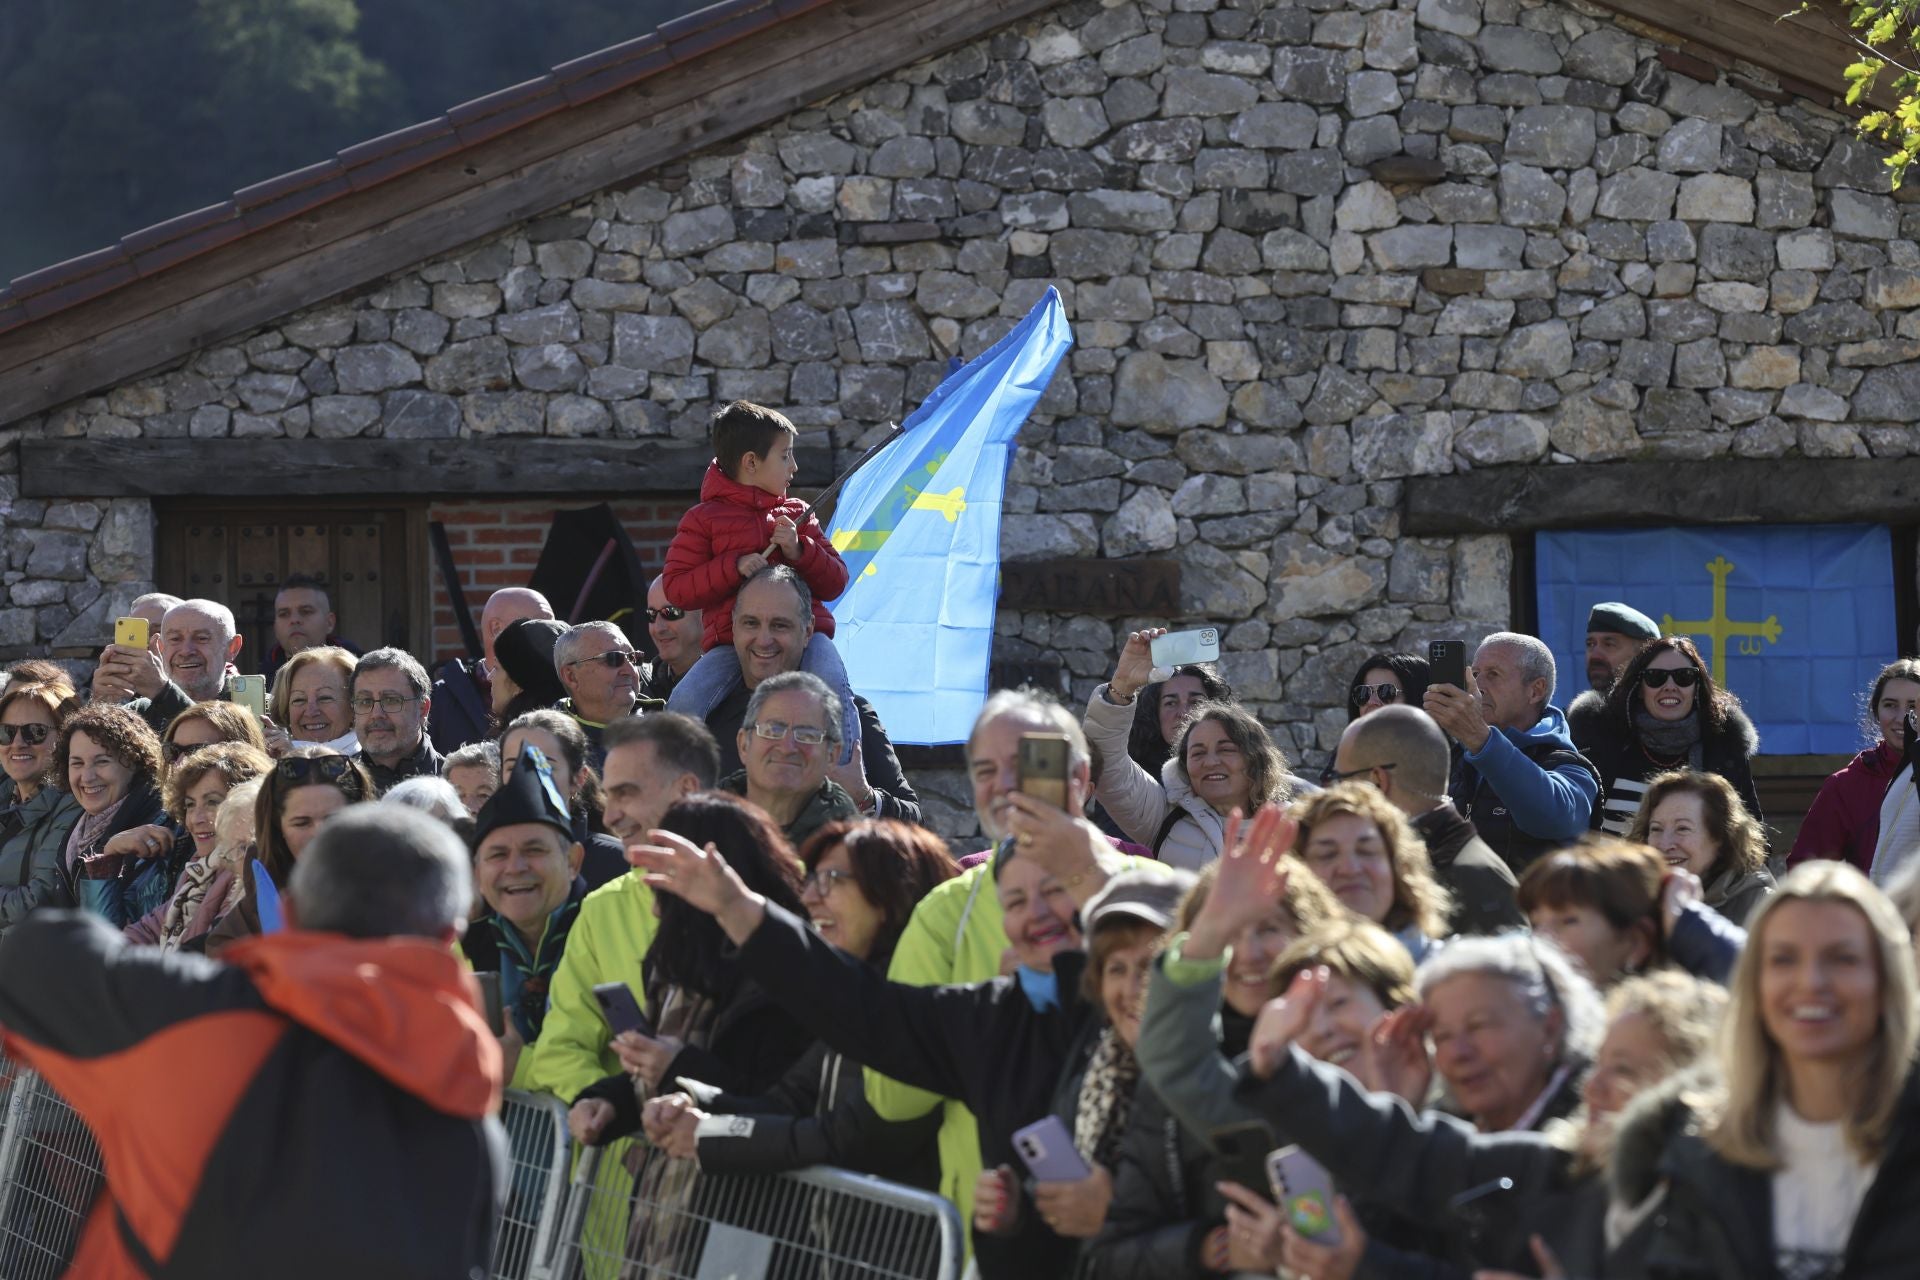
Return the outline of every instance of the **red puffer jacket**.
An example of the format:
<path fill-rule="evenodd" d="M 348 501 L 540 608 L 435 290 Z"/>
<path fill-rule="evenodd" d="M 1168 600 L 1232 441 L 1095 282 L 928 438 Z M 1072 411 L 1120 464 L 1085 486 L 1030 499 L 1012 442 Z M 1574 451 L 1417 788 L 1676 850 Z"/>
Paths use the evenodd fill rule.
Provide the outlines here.
<path fill-rule="evenodd" d="M 750 553 L 764 553 L 770 544 L 776 518 L 784 514 L 798 526 L 801 556 L 792 563 L 777 549 L 769 558 L 770 564 L 791 563 L 813 594 L 813 626 L 822 636 L 834 635 L 833 617 L 824 604 L 843 593 L 850 580 L 846 566 L 818 523 L 798 498 L 782 497 L 732 480 L 715 464 L 710 464 L 702 483 L 701 501 L 684 515 L 666 554 L 663 588 L 669 601 L 682 608 L 703 610 L 703 651 L 732 641 L 731 621 L 734 599 L 742 581 L 736 565 L 740 557 Z"/>
<path fill-rule="evenodd" d="M 1812 859 L 1845 860 L 1864 872 L 1870 868 L 1879 833 L 1880 807 L 1891 782 L 1902 766 L 1902 754 L 1881 743 L 1858 754 L 1853 761 L 1827 779 L 1808 810 L 1787 860 L 1790 867 Z"/>

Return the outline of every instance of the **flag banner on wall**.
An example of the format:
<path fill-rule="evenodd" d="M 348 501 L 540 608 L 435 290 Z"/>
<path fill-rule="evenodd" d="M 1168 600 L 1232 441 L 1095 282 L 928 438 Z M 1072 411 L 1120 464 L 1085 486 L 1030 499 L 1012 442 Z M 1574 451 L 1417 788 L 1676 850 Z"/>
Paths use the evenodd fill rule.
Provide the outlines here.
<path fill-rule="evenodd" d="M 850 587 L 833 603 L 835 642 L 860 694 L 874 705 L 894 742 L 934 745 L 964 742 L 985 699 L 999 586 L 999 541 L 1004 483 L 1015 438 L 1073 340 L 1058 291 L 1050 288 L 1025 318 L 993 347 L 948 377 L 904 423 L 901 435 L 851 476 L 838 500 L 828 531 L 850 570 Z"/>
<path fill-rule="evenodd" d="M 1861 725 L 1862 698 L 1880 668 L 1899 654 L 1890 531 L 1873 525 L 1789 525 L 1541 532 L 1536 538 L 1536 584 L 1540 636 L 1554 652 L 1561 681 L 1554 702 L 1564 707 L 1585 687 L 1585 626 L 1590 606 L 1603 601 L 1622 601 L 1652 618 L 1666 634 L 1686 634 L 1711 665 L 1715 681 L 1735 692 L 1758 729 L 1765 754 L 1842 754 L 1865 746 Z"/>

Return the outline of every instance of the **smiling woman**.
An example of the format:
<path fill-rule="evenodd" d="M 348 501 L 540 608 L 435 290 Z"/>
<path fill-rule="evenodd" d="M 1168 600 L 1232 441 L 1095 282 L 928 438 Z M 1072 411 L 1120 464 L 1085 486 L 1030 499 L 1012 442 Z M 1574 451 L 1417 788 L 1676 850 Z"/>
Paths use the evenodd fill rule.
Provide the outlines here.
<path fill-rule="evenodd" d="M 338 646 L 318 646 L 295 653 L 276 673 L 269 705 L 269 715 L 292 743 L 315 744 L 348 756 L 359 749 L 353 730 L 353 713 L 348 694 L 357 660 L 351 652 Z"/>
<path fill-rule="evenodd" d="M 158 788 L 161 765 L 160 740 L 141 718 L 126 708 L 93 704 L 74 713 L 61 728 L 60 752 L 66 788 L 83 812 L 66 844 L 65 869 L 74 898 L 121 929 L 167 900 L 186 852 L 173 850 L 156 835 L 146 836 L 138 849 L 108 848 L 120 834 L 160 823 L 165 817 Z"/>
<path fill-rule="evenodd" d="M 1434 878 L 1424 845 L 1399 810 L 1369 783 L 1344 783 L 1310 797 L 1294 813 L 1299 825 L 1292 851 L 1356 915 L 1382 927 L 1397 937 L 1417 962 L 1426 955 L 1434 940 L 1448 936 L 1449 892 Z"/>
<path fill-rule="evenodd" d="M 80 707 L 76 692 L 70 683 L 12 683 L 0 697 L 0 764 L 4 764 L 5 778 L 0 789 L 0 907 L 0 933 L 39 907 L 69 904 L 69 887 L 62 874 L 62 852 L 81 811 L 75 799 L 53 781 L 65 764 L 59 753 L 59 726 Z"/>

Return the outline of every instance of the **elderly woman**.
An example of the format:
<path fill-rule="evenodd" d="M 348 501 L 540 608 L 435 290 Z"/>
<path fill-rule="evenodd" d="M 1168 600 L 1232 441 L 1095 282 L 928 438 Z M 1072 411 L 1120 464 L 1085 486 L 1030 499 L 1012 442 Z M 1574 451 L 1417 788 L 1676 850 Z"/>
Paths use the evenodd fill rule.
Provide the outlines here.
<path fill-rule="evenodd" d="M 1383 1204 L 1439 1233 L 1449 1261 L 1463 1269 L 1505 1267 L 1529 1276 L 1539 1269 L 1539 1249 L 1575 1276 L 1640 1275 L 1655 1214 L 1609 1223 L 1606 1169 L 1615 1146 L 1615 1130 L 1629 1103 L 1708 1054 L 1726 998 L 1719 988 L 1670 970 L 1624 981 L 1608 995 L 1606 1034 L 1583 1090 L 1582 1108 L 1571 1123 L 1539 1132 L 1485 1134 L 1444 1111 L 1421 1111 L 1304 1052 L 1325 979 L 1301 972 L 1256 1035 L 1237 1093 L 1366 1203 Z M 1336 1205 L 1343 1238 L 1334 1248 L 1311 1244 L 1289 1231 L 1282 1259 L 1293 1273 L 1318 1277 L 1346 1274 L 1371 1243 L 1351 1213 Z M 1405 1059 L 1416 1077 L 1424 1067 L 1414 1013 L 1385 1018 L 1372 1039 L 1376 1059 Z"/>
<path fill-rule="evenodd" d="M 376 799 L 374 784 L 365 767 L 354 758 L 298 746 L 275 762 L 257 796 L 254 821 L 256 857 L 249 860 L 240 902 L 214 927 L 207 946 L 211 955 L 238 938 L 277 931 L 282 926 L 278 894 L 290 883 L 294 864 L 330 816 L 349 805 Z"/>
<path fill-rule="evenodd" d="M 76 691 L 69 682 L 36 683 L 15 679 L 0 696 L 0 765 L 4 766 L 5 780 L 0 789 L 0 879 L 0 934 L 37 908 L 69 905 L 72 899 L 62 869 L 62 855 L 70 835 L 82 812 L 74 797 L 56 783 L 62 759 L 59 749 L 61 726 L 79 707 Z"/>
<path fill-rule="evenodd" d="M 245 861 L 245 847 L 220 847 L 216 816 L 239 786 L 263 775 L 274 766 L 267 754 L 243 743 L 221 743 L 197 751 L 169 770 L 164 793 L 168 814 L 184 830 L 191 849 L 170 899 L 126 926 L 124 932 L 131 941 L 174 947 L 190 946 L 209 933 L 219 918 L 238 900 L 237 874 Z"/>
<path fill-rule="evenodd" d="M 1634 1206 L 1665 1186 L 1665 1205 L 1657 1218 L 1647 1271 L 1665 1277 L 1901 1276 L 1911 1274 L 1920 1230 L 1920 1082 L 1916 1082 L 1916 978 L 1911 938 L 1889 899 L 1851 866 L 1823 861 L 1793 869 L 1753 915 L 1750 941 L 1736 969 L 1713 1089 L 1675 1090 L 1636 1112 L 1622 1128 L 1615 1171 L 1618 1199 Z"/>
<path fill-rule="evenodd" d="M 1014 840 L 1002 845 L 994 865 L 1008 939 L 1018 951 L 1048 947 L 1056 985 L 1047 993 L 1009 976 L 970 986 L 916 987 L 890 981 L 843 956 L 795 917 L 744 886 L 723 857 L 667 832 L 656 833 L 659 843 L 629 849 L 651 887 L 716 917 L 746 971 L 825 1042 L 893 1079 L 964 1101 L 977 1117 L 984 1173 L 975 1193 L 975 1257 L 983 1276 L 1055 1280 L 1074 1271 L 1081 1242 L 1094 1235 L 1105 1215 L 1112 1182 L 1104 1164 L 1123 1131 L 1133 1069 L 1131 1047 L 1151 956 L 1178 903 L 1162 870 L 1107 876 L 1111 845 L 1092 823 L 1017 796 L 1007 819 Z M 1049 1113 L 1062 1116 L 1091 1177 L 1039 1184 L 1029 1205 L 1019 1198 L 1013 1133 Z M 1090 933 L 1121 929 L 1096 969 L 1079 950 L 1070 924 L 1037 938 L 1026 927 L 1034 904 L 1062 885 L 1073 896 Z"/>
<path fill-rule="evenodd" d="M 1752 815 L 1761 815 L 1750 763 L 1758 745 L 1758 733 L 1731 692 L 1719 687 L 1692 641 L 1683 635 L 1653 639 L 1629 662 L 1607 696 L 1604 706 L 1585 727 L 1578 745 L 1600 771 L 1603 790 L 1601 829 L 1618 836 L 1629 830 L 1651 777 L 1678 768 L 1721 775 L 1730 782 Z"/>
<path fill-rule="evenodd" d="M 1724 776 L 1687 770 L 1664 773 L 1651 778 L 1627 839 L 1649 845 L 1661 853 L 1669 867 L 1684 869 L 1702 881 L 1702 900 L 1735 924 L 1743 924 L 1776 883 L 1767 866 L 1765 831 Z"/>
<path fill-rule="evenodd" d="M 1351 781 L 1308 798 L 1292 812 L 1297 825 L 1292 852 L 1349 910 L 1394 934 L 1417 963 L 1426 957 L 1437 940 L 1447 937 L 1451 895 L 1434 877 L 1426 850 L 1400 810 L 1371 785 Z"/>
<path fill-rule="evenodd" d="M 143 719 L 124 707 L 93 704 L 74 712 L 60 728 L 60 758 L 65 761 L 65 785 L 83 811 L 66 844 L 64 866 L 74 898 L 119 929 L 167 902 L 186 853 L 151 834 L 139 836 L 137 847 L 109 846 L 119 834 L 159 823 L 166 817 L 159 789 L 162 764 L 159 738 Z"/>
<path fill-rule="evenodd" d="M 1174 753 L 1155 775 L 1142 767 L 1126 753 L 1135 696 L 1147 685 L 1152 668 L 1150 645 L 1165 630 L 1151 629 L 1130 634 L 1110 681 L 1093 692 L 1082 726 L 1105 763 L 1094 794 L 1127 838 L 1149 848 L 1162 862 L 1195 871 L 1220 856 L 1226 815 L 1237 809 L 1246 814 L 1271 801 L 1285 802 L 1304 786 L 1290 774 L 1287 761 L 1265 728 L 1245 709 L 1229 701 L 1196 703 L 1178 729 Z"/>
<path fill-rule="evenodd" d="M 266 732 L 271 752 L 277 757 L 296 745 L 311 745 L 343 755 L 352 755 L 360 749 L 353 727 L 353 713 L 349 693 L 357 657 L 344 647 L 325 645 L 296 652 L 276 673 L 269 708 L 270 726 Z"/>
<path fill-rule="evenodd" d="M 1812 859 L 1845 860 L 1863 871 L 1870 869 L 1880 829 L 1881 806 L 1890 784 L 1903 765 L 1905 715 L 1920 708 L 1920 659 L 1903 658 L 1887 665 L 1878 674 L 1868 693 L 1865 728 L 1877 740 L 1825 781 L 1805 816 L 1787 860 L 1791 867 Z"/>
<path fill-rule="evenodd" d="M 675 1156 L 696 1159 L 704 1171 L 755 1174 L 827 1164 L 931 1189 L 939 1178 L 933 1143 L 940 1121 L 937 1113 L 899 1124 L 880 1119 L 865 1100 L 858 1063 L 816 1041 L 770 1093 L 746 1096 L 708 1088 L 664 1095 L 648 1102 L 642 1117 L 649 1139 Z M 800 896 L 819 935 L 882 975 L 915 906 L 929 890 L 960 872 L 942 840 L 920 827 L 894 821 L 834 822 L 816 832 L 799 854 L 806 871 Z M 714 1114 L 752 1116 L 747 1126 L 711 1126 L 700 1136 L 700 1121 Z"/>

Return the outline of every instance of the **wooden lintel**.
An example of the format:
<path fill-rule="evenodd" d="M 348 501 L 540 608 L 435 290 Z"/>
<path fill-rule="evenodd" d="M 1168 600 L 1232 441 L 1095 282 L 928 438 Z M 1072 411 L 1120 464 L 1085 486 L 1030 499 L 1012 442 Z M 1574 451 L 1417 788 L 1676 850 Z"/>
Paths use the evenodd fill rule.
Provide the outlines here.
<path fill-rule="evenodd" d="M 1744 459 L 1509 467 L 1406 480 L 1403 532 L 1413 536 L 1478 533 L 1507 533 L 1539 529 L 1658 524 L 1789 523 L 1856 521 L 1909 523 L 1920 517 L 1920 458 L 1886 459 Z"/>
<path fill-rule="evenodd" d="M 34 498 L 117 497 L 226 497 L 267 498 L 587 495 L 697 492 L 712 453 L 704 444 L 675 441 L 559 441 L 543 439 L 349 440 L 221 440 L 216 447 L 189 438 L 154 440 L 30 440 L 21 442 L 21 494 Z M 802 494 L 830 480 L 833 472 L 823 450 L 803 450 L 795 488 Z"/>

